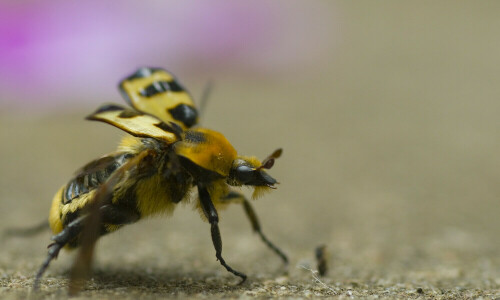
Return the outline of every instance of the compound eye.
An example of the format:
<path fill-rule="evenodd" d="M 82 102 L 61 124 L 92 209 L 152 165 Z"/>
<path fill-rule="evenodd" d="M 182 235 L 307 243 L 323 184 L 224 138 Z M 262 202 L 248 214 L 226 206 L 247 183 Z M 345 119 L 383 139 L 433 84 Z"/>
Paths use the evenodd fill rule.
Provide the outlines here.
<path fill-rule="evenodd" d="M 244 165 L 241 165 L 236 168 L 236 176 L 238 180 L 239 181 L 244 184 L 249 182 L 252 181 L 252 180 L 254 176 L 254 169 L 248 166 Z"/>

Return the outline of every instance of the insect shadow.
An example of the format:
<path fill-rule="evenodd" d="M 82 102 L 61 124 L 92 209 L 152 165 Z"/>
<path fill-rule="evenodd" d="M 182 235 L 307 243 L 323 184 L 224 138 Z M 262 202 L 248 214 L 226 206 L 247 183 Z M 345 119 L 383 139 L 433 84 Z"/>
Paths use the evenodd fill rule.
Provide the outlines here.
<path fill-rule="evenodd" d="M 128 267 L 124 268 L 118 267 L 103 266 L 96 268 L 93 272 L 92 279 L 87 288 L 94 290 L 104 289 L 108 290 L 119 289 L 142 290 L 150 290 L 156 293 L 163 292 L 170 294 L 182 293 L 189 295 L 201 293 L 217 293 L 223 291 L 237 291 L 245 289 L 245 284 L 239 286 L 238 281 L 231 281 L 231 276 L 215 276 L 209 269 L 205 272 L 198 270 L 189 271 L 183 270 L 176 271 L 176 267 L 161 269 L 152 269 L 148 267 Z M 71 271 L 65 271 L 59 275 L 68 277 Z"/>

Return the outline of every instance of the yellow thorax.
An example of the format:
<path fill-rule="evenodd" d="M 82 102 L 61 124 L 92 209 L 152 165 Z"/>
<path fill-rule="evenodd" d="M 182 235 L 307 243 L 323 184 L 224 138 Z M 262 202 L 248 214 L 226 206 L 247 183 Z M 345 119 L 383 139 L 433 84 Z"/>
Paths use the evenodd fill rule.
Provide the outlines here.
<path fill-rule="evenodd" d="M 228 177 L 233 161 L 237 158 L 237 153 L 235 149 L 223 135 L 218 132 L 212 130 L 201 128 L 197 128 L 197 129 L 185 131 L 185 135 L 184 139 L 176 144 L 175 149 L 176 154 L 185 157 L 197 165 L 211 171 L 214 171 L 225 177 Z"/>

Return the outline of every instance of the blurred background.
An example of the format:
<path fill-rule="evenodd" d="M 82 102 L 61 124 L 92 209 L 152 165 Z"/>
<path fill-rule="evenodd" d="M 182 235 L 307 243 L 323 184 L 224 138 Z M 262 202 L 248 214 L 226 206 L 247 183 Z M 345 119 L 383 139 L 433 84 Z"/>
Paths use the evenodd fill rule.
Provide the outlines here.
<path fill-rule="evenodd" d="M 198 101 L 204 86 L 211 79 L 216 84 L 202 119 L 202 125 L 222 132 L 242 154 L 252 154 L 262 158 L 279 146 L 285 151 L 271 172 L 281 183 L 277 190 L 254 203 L 266 233 L 292 257 L 292 265 L 313 264 L 313 248 L 325 243 L 330 250 L 333 276 L 337 281 L 374 280 L 374 276 L 443 285 L 464 281 L 465 286 L 496 288 L 500 285 L 499 263 L 500 129 L 500 30 L 500 2 L 379 2 L 317 1 L 314 5 L 301 1 L 105 1 L 92 0 L 76 3 L 64 1 L 3 1 L 0 5 L 0 206 L 0 225 L 32 225 L 47 215 L 53 193 L 83 164 L 114 149 L 122 133 L 110 126 L 82 120 L 102 102 L 124 103 L 117 90 L 117 82 L 141 66 L 158 66 L 172 71 Z M 180 208 L 171 219 L 148 221 L 103 240 L 101 249 L 128 243 L 130 248 L 98 252 L 102 264 L 117 265 L 114 254 L 141 264 L 158 251 L 167 256 L 165 267 L 181 256 L 198 257 L 207 267 L 207 273 L 220 271 L 214 260 L 207 226 L 188 208 Z M 251 273 L 260 270 L 269 253 L 250 233 L 240 208 L 232 207 L 221 215 L 226 258 Z M 31 242 L 14 240 L 0 259 L 4 272 L 11 274 L 34 255 L 37 261 L 27 263 L 27 277 L 43 258 L 48 234 Z M 264 270 L 272 272 L 280 263 L 272 256 Z M 144 243 L 135 243 L 145 230 L 160 238 L 143 237 Z M 58 263 L 53 274 L 66 270 L 70 264 Z M 292 276 L 305 276 L 292 266 Z M 189 266 L 175 265 L 183 271 Z"/>

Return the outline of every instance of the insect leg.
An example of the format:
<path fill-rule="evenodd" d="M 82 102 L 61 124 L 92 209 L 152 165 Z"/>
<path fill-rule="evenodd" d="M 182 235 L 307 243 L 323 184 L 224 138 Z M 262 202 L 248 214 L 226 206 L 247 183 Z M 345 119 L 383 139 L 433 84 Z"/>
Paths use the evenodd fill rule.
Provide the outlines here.
<path fill-rule="evenodd" d="M 246 280 L 247 276 L 243 273 L 237 271 L 230 267 L 221 256 L 222 250 L 222 242 L 220 232 L 218 225 L 218 215 L 216 209 L 213 204 L 207 189 L 199 183 L 198 185 L 198 190 L 200 201 L 201 207 L 211 226 L 211 233 L 212 239 L 216 252 L 216 258 L 220 261 L 221 265 L 225 267 L 227 271 L 231 272 L 233 274 L 242 278 L 241 284 Z"/>
<path fill-rule="evenodd" d="M 70 290 L 70 294 L 75 294 L 81 289 L 84 281 L 88 275 L 93 254 L 94 245 L 88 244 L 88 239 L 86 242 L 82 236 L 81 247 L 82 249 L 80 253 L 79 259 L 76 260 L 71 273 Z M 139 213 L 130 209 L 109 204 L 105 204 L 99 208 L 100 222 L 97 228 L 101 229 L 103 224 L 116 225 L 123 225 L 132 223 L 137 221 L 140 217 Z M 88 227 L 88 219 L 83 225 Z M 88 230 L 85 226 L 84 230 Z M 86 250 L 82 248 L 87 247 Z"/>
<path fill-rule="evenodd" d="M 115 225 L 123 225 L 133 223 L 139 220 L 140 214 L 136 211 L 126 208 L 110 204 L 106 204 L 100 208 L 102 216 L 102 222 L 106 224 Z"/>
<path fill-rule="evenodd" d="M 251 223 L 253 230 L 258 233 L 262 241 L 279 256 L 281 257 L 285 264 L 288 264 L 288 259 L 286 255 L 266 237 L 263 233 L 257 216 L 255 211 L 250 203 L 242 193 L 234 191 L 230 191 L 230 192 L 220 200 L 225 201 L 237 203 L 242 204 L 246 214 Z"/>
<path fill-rule="evenodd" d="M 36 275 L 33 287 L 34 290 L 38 290 L 39 286 L 39 282 L 41 277 L 48 267 L 50 263 L 53 259 L 57 258 L 60 250 L 70 241 L 77 237 L 81 231 L 86 218 L 87 217 L 83 216 L 73 221 L 64 228 L 59 234 L 55 235 L 51 238 L 54 242 L 48 246 L 48 257 L 42 265 Z"/>

